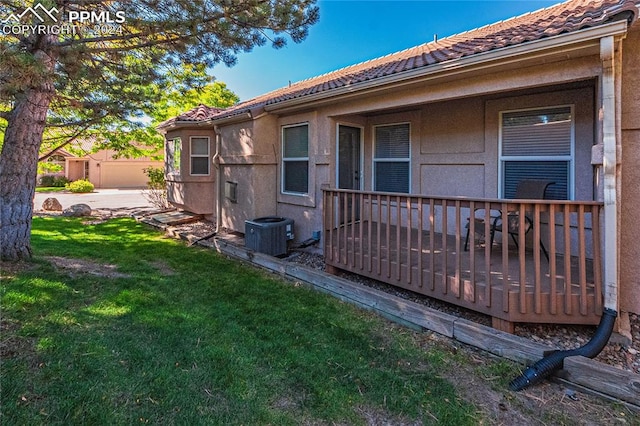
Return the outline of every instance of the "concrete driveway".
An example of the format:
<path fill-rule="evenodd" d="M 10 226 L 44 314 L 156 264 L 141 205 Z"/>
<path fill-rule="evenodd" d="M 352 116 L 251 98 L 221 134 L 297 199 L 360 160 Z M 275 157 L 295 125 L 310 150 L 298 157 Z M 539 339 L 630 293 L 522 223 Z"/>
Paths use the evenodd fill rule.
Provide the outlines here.
<path fill-rule="evenodd" d="M 74 204 L 78 204 L 83 203 L 88 205 L 93 209 L 109 209 L 132 208 L 149 208 L 154 206 L 142 195 L 142 189 L 98 189 L 93 192 L 85 194 L 78 194 L 67 192 L 36 193 L 34 199 L 34 210 L 41 210 L 44 200 L 50 197 L 58 199 L 64 210 Z"/>

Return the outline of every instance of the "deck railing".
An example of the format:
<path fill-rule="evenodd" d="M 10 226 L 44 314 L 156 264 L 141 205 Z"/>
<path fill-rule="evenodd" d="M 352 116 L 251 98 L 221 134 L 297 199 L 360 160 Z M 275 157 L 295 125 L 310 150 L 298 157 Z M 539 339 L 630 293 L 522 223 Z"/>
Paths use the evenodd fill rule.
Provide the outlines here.
<path fill-rule="evenodd" d="M 490 315 L 494 318 L 494 325 L 506 328 L 517 322 L 596 324 L 602 309 L 602 286 L 600 220 L 603 203 L 588 201 L 517 200 L 477 199 L 457 197 L 439 197 L 344 190 L 324 189 L 324 252 L 326 264 L 331 267 L 356 273 Z"/>

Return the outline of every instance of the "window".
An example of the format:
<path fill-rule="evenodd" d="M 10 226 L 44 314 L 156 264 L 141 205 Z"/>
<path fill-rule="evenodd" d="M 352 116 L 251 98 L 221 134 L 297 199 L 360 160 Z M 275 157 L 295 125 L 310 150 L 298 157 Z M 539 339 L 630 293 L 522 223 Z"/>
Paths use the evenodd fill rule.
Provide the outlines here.
<path fill-rule="evenodd" d="M 296 194 L 304 194 L 308 193 L 309 168 L 308 145 L 308 124 L 283 127 L 282 135 L 283 145 L 282 172 L 282 192 Z"/>
<path fill-rule="evenodd" d="M 409 123 L 404 124 L 400 124 L 380 126 L 375 127 L 374 156 L 373 162 L 374 184 L 374 191 L 389 192 L 410 193 L 410 127 Z"/>
<path fill-rule="evenodd" d="M 547 189 L 546 198 L 553 199 L 571 199 L 573 195 L 572 185 L 574 144 L 574 115 L 572 106 L 560 106 L 550 108 L 502 112 L 500 119 L 500 156 L 501 184 L 499 197 L 504 198 L 513 198 L 517 184 L 524 179 L 546 179 L 555 182 Z"/>
<path fill-rule="evenodd" d="M 181 149 L 181 138 L 175 138 L 167 141 L 166 151 L 167 155 L 167 161 L 166 161 L 168 173 L 180 173 Z"/>
<path fill-rule="evenodd" d="M 191 144 L 190 149 L 191 175 L 209 175 L 209 137 L 193 137 L 189 140 Z"/>

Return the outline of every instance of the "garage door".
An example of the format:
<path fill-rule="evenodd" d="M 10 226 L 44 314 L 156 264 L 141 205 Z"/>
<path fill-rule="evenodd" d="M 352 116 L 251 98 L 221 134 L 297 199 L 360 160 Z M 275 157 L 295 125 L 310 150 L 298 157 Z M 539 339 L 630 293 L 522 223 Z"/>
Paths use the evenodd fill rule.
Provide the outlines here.
<path fill-rule="evenodd" d="M 158 164 L 152 163 L 116 163 L 102 162 L 100 165 L 100 187 L 105 188 L 137 188 L 146 187 L 148 178 L 142 169 L 152 166 L 158 167 Z"/>

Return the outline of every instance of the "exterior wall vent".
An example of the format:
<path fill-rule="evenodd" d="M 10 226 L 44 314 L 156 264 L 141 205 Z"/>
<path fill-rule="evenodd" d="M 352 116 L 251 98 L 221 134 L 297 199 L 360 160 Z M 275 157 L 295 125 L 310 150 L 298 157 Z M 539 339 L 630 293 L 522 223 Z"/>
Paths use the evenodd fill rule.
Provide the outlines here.
<path fill-rule="evenodd" d="M 273 256 L 282 256 L 287 254 L 287 242 L 294 239 L 294 231 L 293 233 L 294 220 L 292 219 L 274 216 L 268 216 L 245 221 L 245 247 L 255 251 Z"/>
<path fill-rule="evenodd" d="M 225 198 L 231 202 L 232 203 L 237 203 L 237 182 L 226 181 L 225 184 L 224 188 L 225 192 Z"/>

